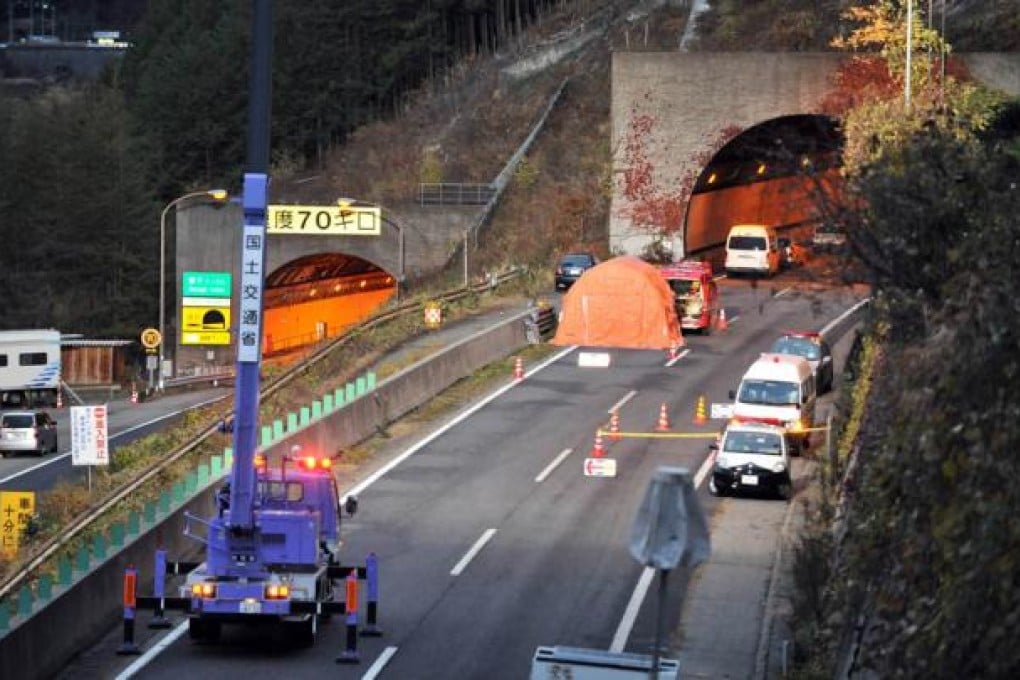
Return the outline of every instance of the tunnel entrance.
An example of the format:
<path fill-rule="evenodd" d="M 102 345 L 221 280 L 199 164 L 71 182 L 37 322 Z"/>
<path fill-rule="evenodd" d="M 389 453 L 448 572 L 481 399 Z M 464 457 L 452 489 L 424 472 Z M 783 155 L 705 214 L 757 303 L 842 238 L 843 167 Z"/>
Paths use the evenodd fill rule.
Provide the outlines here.
<path fill-rule="evenodd" d="M 264 360 L 285 363 L 311 346 L 339 335 L 372 315 L 397 294 L 397 280 L 392 276 L 367 260 L 339 253 L 322 253 L 298 258 L 278 268 L 267 276 L 264 292 L 263 353 Z"/>

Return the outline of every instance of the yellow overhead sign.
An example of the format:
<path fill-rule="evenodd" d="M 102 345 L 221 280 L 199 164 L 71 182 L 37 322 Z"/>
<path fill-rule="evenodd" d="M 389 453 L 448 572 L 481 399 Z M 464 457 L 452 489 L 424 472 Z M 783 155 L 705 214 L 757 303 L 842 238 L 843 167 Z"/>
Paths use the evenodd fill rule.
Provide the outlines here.
<path fill-rule="evenodd" d="M 348 236 L 377 236 L 381 234 L 381 209 L 377 206 L 362 206 L 342 204 L 334 205 L 312 206 L 302 205 L 268 205 L 267 210 L 267 234 L 273 234 Z"/>
<path fill-rule="evenodd" d="M 16 557 L 21 538 L 26 531 L 29 523 L 35 512 L 35 493 L 19 491 L 0 491 L 0 554 L 10 558 Z"/>
<path fill-rule="evenodd" d="M 230 307 L 210 306 L 186 306 L 181 308 L 182 322 L 182 327 L 185 332 L 204 331 L 228 331 L 230 327 Z"/>

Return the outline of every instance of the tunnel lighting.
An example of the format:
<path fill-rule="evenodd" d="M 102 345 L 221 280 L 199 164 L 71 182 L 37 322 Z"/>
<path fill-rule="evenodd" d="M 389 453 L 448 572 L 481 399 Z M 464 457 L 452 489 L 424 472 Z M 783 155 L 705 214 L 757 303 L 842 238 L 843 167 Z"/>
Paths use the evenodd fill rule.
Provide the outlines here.
<path fill-rule="evenodd" d="M 757 173 L 759 176 L 764 174 L 768 166 L 764 163 L 760 163 L 757 169 Z"/>
<path fill-rule="evenodd" d="M 312 288 L 314 289 L 310 289 L 308 294 L 310 298 L 311 297 L 315 297 L 317 294 L 317 289 Z"/>
<path fill-rule="evenodd" d="M 715 172 L 712 172 L 707 179 L 707 183 L 709 184 L 713 184 L 717 180 L 717 176 Z"/>
<path fill-rule="evenodd" d="M 365 288 L 367 285 L 367 280 L 363 279 L 362 279 L 359 284 L 360 289 L 361 288 Z"/>

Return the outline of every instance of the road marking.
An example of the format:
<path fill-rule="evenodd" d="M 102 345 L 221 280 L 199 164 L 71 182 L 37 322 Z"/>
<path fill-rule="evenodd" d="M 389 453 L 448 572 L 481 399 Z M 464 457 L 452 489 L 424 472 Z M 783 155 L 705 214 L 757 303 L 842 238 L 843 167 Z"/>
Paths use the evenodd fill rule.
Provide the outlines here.
<path fill-rule="evenodd" d="M 126 429 L 120 431 L 108 437 L 109 441 L 125 435 L 163 420 L 174 417 L 190 410 L 202 407 L 226 398 L 231 395 L 225 395 L 220 397 L 214 398 L 201 403 L 166 414 L 162 415 Z M 56 463 L 72 455 L 71 449 L 67 451 L 49 459 L 1 479 L 0 484 L 3 484 L 7 482 L 49 465 Z"/>
<path fill-rule="evenodd" d="M 420 440 L 348 491 L 341 500 L 342 505 L 348 497 L 357 495 L 362 492 L 412 455 L 429 444 L 491 402 L 517 385 L 520 381 L 513 381 L 498 389 L 460 414 L 450 421 L 426 437 Z M 566 355 L 576 350 L 578 346 L 571 346 L 556 354 L 526 373 L 524 377 L 529 377 Z"/>
<path fill-rule="evenodd" d="M 362 680 L 374 680 L 379 674 L 392 657 L 396 654 L 398 647 L 394 646 L 387 646 L 366 673 L 362 676 Z"/>
<path fill-rule="evenodd" d="M 784 295 L 795 290 L 791 287 L 787 287 L 774 294 L 773 298 L 774 297 L 779 297 Z"/>
<path fill-rule="evenodd" d="M 624 613 L 615 633 L 609 649 L 613 653 L 622 653 L 625 648 L 639 612 L 655 573 L 655 569 L 645 566 L 634 589 Z M 712 456 L 708 456 L 703 463 L 694 477 L 693 484 L 695 489 L 699 489 L 712 465 Z"/>
<path fill-rule="evenodd" d="M 739 320 L 740 318 L 740 316 L 738 314 L 736 317 L 735 315 L 732 319 L 728 319 L 728 323 L 731 324 Z"/>
<path fill-rule="evenodd" d="M 858 302 L 839 316 L 828 323 L 818 332 L 823 336 L 827 334 L 840 323 L 845 319 L 856 312 L 862 306 L 869 303 L 871 299 L 869 296 Z"/>
<path fill-rule="evenodd" d="M 536 483 L 540 483 L 546 479 L 552 472 L 568 455 L 572 453 L 573 449 L 567 448 L 560 453 L 534 480 Z"/>
<path fill-rule="evenodd" d="M 619 409 L 637 394 L 637 390 L 632 390 L 612 406 L 611 406 L 607 412 L 609 414 L 611 414 Z"/>
<path fill-rule="evenodd" d="M 137 659 L 118 675 L 115 680 L 128 680 L 155 658 L 159 654 L 179 639 L 184 634 L 188 627 L 188 621 L 185 620 Z"/>
<path fill-rule="evenodd" d="M 684 357 L 690 352 L 689 348 L 680 352 L 677 356 L 670 360 L 664 365 L 667 367 L 671 367 L 677 362 Z"/>
<path fill-rule="evenodd" d="M 645 567 L 642 572 L 625 610 L 623 617 L 615 633 L 609 649 L 613 653 L 619 653 L 623 652 L 650 584 L 656 570 L 650 567 Z"/>
<path fill-rule="evenodd" d="M 450 572 L 451 576 L 457 576 L 461 574 L 471 561 L 492 538 L 498 532 L 494 527 L 486 530 L 471 548 Z"/>

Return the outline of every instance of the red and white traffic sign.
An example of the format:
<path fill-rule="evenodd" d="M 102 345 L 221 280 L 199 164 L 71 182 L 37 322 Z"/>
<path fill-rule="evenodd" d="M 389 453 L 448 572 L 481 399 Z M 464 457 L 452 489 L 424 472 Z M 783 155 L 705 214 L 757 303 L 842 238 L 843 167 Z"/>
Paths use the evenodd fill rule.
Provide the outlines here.
<path fill-rule="evenodd" d="M 616 460 L 612 458 L 586 458 L 584 462 L 584 475 L 587 477 L 616 477 Z"/>

